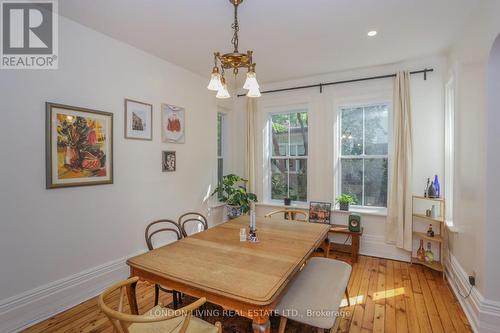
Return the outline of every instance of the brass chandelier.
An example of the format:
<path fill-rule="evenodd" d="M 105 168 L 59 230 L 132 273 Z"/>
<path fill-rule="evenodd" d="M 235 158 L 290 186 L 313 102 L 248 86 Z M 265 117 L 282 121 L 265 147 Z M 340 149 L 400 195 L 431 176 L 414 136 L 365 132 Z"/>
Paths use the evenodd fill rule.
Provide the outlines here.
<path fill-rule="evenodd" d="M 239 26 L 237 13 L 238 7 L 244 0 L 228 0 L 234 7 L 234 22 L 232 25 L 234 32 L 231 43 L 233 44 L 233 53 L 220 54 L 219 52 L 214 52 L 214 65 L 209 84 L 207 88 L 213 91 L 217 91 L 216 97 L 223 99 L 231 97 L 227 88 L 226 80 L 224 76 L 226 69 L 232 69 L 235 76 L 239 73 L 239 68 L 247 68 L 247 76 L 243 88 L 249 91 L 246 96 L 251 97 L 261 97 L 260 88 L 256 79 L 255 68 L 256 64 L 253 61 L 253 51 L 248 50 L 247 53 L 240 53 L 238 50 L 239 39 L 238 38 Z M 220 70 L 218 64 L 220 61 Z"/>

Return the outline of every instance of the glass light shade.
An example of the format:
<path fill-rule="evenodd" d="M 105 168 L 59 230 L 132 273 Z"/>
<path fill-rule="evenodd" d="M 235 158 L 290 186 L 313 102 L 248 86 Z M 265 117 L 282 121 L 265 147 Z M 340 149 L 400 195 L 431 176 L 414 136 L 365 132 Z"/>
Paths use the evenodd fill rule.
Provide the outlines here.
<path fill-rule="evenodd" d="M 249 97 L 253 98 L 260 97 L 261 97 L 261 94 L 259 88 L 257 87 L 258 88 L 253 88 L 249 90 L 246 96 Z"/>
<path fill-rule="evenodd" d="M 227 84 L 224 83 L 218 91 L 216 98 L 222 99 L 226 99 L 231 97 L 227 89 Z"/>
<path fill-rule="evenodd" d="M 221 75 L 218 73 L 212 73 L 211 75 L 211 79 L 207 87 L 209 90 L 216 91 L 220 90 L 220 89 L 222 86 L 221 79 Z"/>
<path fill-rule="evenodd" d="M 259 89 L 260 87 L 257 81 L 255 72 L 251 71 L 247 73 L 247 75 L 246 80 L 243 87 L 244 89 L 251 90 Z"/>

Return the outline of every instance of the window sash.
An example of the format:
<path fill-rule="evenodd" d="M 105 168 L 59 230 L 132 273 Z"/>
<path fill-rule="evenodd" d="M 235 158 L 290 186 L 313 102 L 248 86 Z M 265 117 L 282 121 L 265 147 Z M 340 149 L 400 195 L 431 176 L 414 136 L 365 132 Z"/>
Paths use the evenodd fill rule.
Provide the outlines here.
<path fill-rule="evenodd" d="M 366 109 L 375 106 L 386 105 L 388 108 L 388 103 L 373 103 L 375 104 L 357 105 L 351 105 L 339 108 L 338 116 L 338 157 L 339 162 L 343 160 L 363 160 L 363 166 L 361 179 L 362 183 L 361 187 L 362 191 L 362 195 L 361 202 L 352 206 L 356 207 L 385 208 L 387 207 L 387 201 L 385 206 L 366 206 L 365 203 L 365 160 L 374 159 L 386 160 L 389 164 L 389 154 L 384 154 L 370 155 L 365 153 L 366 147 Z M 362 117 L 362 140 L 363 150 L 362 154 L 356 155 L 347 155 L 342 153 L 342 120 L 343 110 L 352 109 L 354 108 L 363 108 Z M 342 191 L 342 163 L 338 163 L 338 191 L 340 195 Z M 388 148 L 389 146 L 389 137 L 388 139 Z"/>
<path fill-rule="evenodd" d="M 269 167 L 269 187 L 268 196 L 269 200 L 276 201 L 280 199 L 273 199 L 273 189 L 272 182 L 273 170 L 272 172 L 273 167 L 272 160 L 287 160 L 286 167 L 287 171 L 286 172 L 287 191 L 286 196 L 290 198 L 290 160 L 305 160 L 308 165 L 308 155 L 291 155 L 291 128 L 288 126 L 286 147 L 284 155 L 275 155 L 273 143 L 273 116 L 278 114 L 282 115 L 286 115 L 289 117 L 294 114 L 301 113 L 305 113 L 308 117 L 309 115 L 308 111 L 304 110 L 299 110 L 295 111 L 291 111 L 275 113 L 269 113 L 269 155 L 268 159 Z M 306 185 L 306 197 L 303 201 L 301 200 L 293 200 L 299 202 L 307 202 L 308 189 Z M 309 119 L 308 120 L 307 125 L 307 129 L 309 132 Z M 306 178 L 308 173 L 307 170 L 308 166 L 307 164 L 306 171 Z M 309 135 L 308 131 L 307 133 L 307 138 Z M 307 146 L 309 143 L 307 141 Z M 306 148 L 306 153 L 308 150 Z"/>

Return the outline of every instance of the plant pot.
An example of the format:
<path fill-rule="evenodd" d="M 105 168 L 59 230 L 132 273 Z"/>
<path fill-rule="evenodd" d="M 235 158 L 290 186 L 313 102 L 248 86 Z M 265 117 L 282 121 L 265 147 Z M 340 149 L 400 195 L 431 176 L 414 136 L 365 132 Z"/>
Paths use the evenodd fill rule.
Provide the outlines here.
<path fill-rule="evenodd" d="M 241 206 L 238 206 L 226 205 L 227 211 L 227 215 L 229 219 L 233 219 L 241 216 L 242 214 L 243 216 L 243 210 Z"/>
<path fill-rule="evenodd" d="M 347 203 L 348 204 L 344 203 L 339 203 L 339 206 L 340 210 L 345 211 L 349 211 L 349 204 Z"/>
<path fill-rule="evenodd" d="M 292 202 L 291 198 L 284 198 L 284 205 L 289 206 L 291 205 L 291 200 Z"/>

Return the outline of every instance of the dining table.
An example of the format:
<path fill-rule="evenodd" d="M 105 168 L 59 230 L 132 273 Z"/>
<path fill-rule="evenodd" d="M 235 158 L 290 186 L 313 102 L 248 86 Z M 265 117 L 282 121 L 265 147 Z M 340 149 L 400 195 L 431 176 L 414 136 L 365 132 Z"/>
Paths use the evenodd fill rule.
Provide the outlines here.
<path fill-rule="evenodd" d="M 241 216 L 153 250 L 128 259 L 127 263 L 130 267 L 130 275 L 194 297 L 205 297 L 207 301 L 220 306 L 224 309 L 233 311 L 240 315 L 251 319 L 254 332 L 270 332 L 269 318 L 290 283 L 316 249 L 323 245 L 330 228 L 327 224 L 301 222 L 256 217 L 256 228 L 257 242 L 240 241 L 240 229 L 246 229 L 248 235 L 249 216 Z M 132 313 L 138 313 L 135 291 L 137 286 L 133 283 L 127 291 Z"/>

